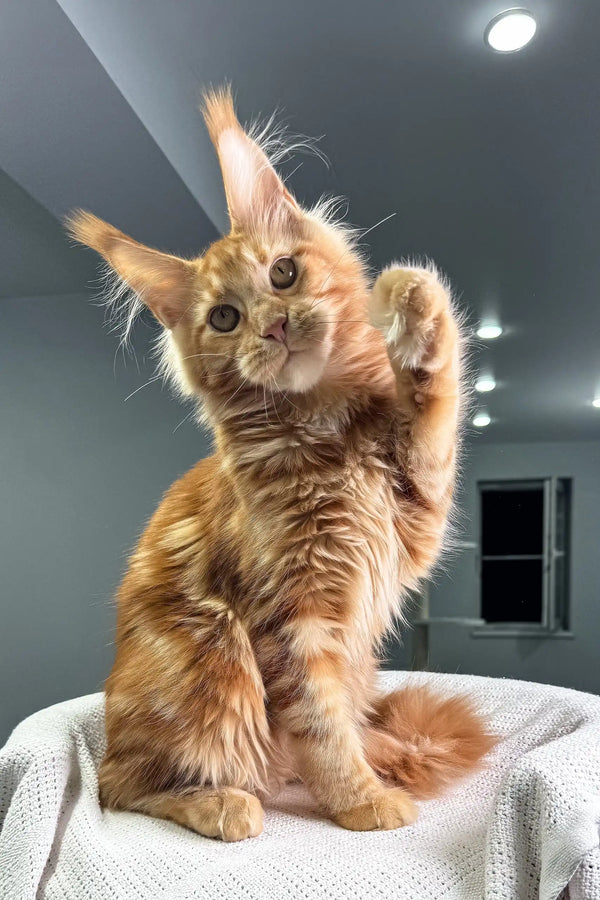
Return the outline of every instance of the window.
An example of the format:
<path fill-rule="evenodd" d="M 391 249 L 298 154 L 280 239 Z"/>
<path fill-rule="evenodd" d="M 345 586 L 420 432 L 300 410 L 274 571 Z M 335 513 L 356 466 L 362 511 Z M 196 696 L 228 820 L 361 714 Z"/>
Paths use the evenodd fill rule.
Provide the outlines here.
<path fill-rule="evenodd" d="M 570 482 L 565 479 L 548 478 L 528 481 L 479 482 L 480 533 L 480 596 L 481 616 L 489 630 L 503 628 L 525 633 L 566 631 L 568 627 L 567 589 L 568 585 L 568 545 Z"/>

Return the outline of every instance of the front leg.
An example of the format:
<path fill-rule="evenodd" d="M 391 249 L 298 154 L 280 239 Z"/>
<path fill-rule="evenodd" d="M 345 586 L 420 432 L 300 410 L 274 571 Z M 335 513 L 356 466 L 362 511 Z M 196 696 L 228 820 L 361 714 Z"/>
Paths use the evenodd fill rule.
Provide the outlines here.
<path fill-rule="evenodd" d="M 318 616 L 291 620 L 276 639 L 268 641 L 271 657 L 279 674 L 267 683 L 275 723 L 290 737 L 302 779 L 335 822 L 350 830 L 388 830 L 411 824 L 416 818 L 416 808 L 411 798 L 403 789 L 385 787 L 366 761 L 356 707 L 357 699 L 350 696 L 348 686 L 352 681 L 345 652 L 334 636 L 335 626 Z"/>
<path fill-rule="evenodd" d="M 418 495 L 418 499 L 445 514 L 449 505 L 454 481 L 457 438 L 461 395 L 461 339 L 458 324 L 452 309 L 450 293 L 435 271 L 421 268 L 392 268 L 383 272 L 375 282 L 369 304 L 370 322 L 383 333 L 397 384 L 399 416 L 397 433 L 399 464 Z"/>

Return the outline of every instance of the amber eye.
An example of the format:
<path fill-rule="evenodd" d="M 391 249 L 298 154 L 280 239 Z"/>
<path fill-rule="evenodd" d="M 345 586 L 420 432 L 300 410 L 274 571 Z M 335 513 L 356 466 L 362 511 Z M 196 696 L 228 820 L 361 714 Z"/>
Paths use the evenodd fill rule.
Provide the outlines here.
<path fill-rule="evenodd" d="M 229 332 L 235 329 L 240 320 L 240 315 L 237 309 L 230 305 L 222 304 L 211 309 L 208 320 L 212 328 L 219 332 Z"/>
<path fill-rule="evenodd" d="M 293 259 L 286 257 L 281 257 L 274 262 L 270 269 L 270 279 L 273 286 L 278 289 L 284 289 L 289 287 L 295 282 L 297 275 L 297 269 Z"/>

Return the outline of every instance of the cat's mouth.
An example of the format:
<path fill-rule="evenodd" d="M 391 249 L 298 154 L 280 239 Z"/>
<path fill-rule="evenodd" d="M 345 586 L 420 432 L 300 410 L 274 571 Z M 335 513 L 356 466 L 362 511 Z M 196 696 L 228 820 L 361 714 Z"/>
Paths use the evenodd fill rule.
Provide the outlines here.
<path fill-rule="evenodd" d="M 331 337 L 324 328 L 316 330 L 313 326 L 312 333 L 302 333 L 301 329 L 290 330 L 283 341 L 262 339 L 245 358 L 241 373 L 253 384 L 286 392 L 305 392 L 315 385 L 322 377 L 331 351 L 332 343 Z"/>
<path fill-rule="evenodd" d="M 290 347 L 286 345 L 287 352 L 280 365 L 279 370 L 275 376 L 275 381 L 278 388 L 285 391 L 304 392 L 315 386 L 320 379 L 325 369 L 330 349 L 326 340 L 316 342 L 304 342 Z"/>
<path fill-rule="evenodd" d="M 270 353 L 265 355 L 264 362 L 264 368 L 266 372 L 272 376 L 278 375 L 289 366 L 298 361 L 307 348 L 306 346 L 301 347 L 295 346 L 290 347 L 287 342 L 281 344 L 276 348 L 276 352 L 271 351 Z"/>
<path fill-rule="evenodd" d="M 286 353 L 281 364 L 281 370 L 287 366 L 300 360 L 304 354 L 310 353 L 310 351 L 315 349 L 315 345 L 310 342 L 305 342 L 301 344 L 290 346 L 288 344 L 284 344 Z"/>

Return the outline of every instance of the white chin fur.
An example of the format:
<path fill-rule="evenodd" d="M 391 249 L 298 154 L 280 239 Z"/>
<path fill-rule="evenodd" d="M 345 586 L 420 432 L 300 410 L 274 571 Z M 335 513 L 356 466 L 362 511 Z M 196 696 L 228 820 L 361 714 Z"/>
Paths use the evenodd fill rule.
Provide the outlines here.
<path fill-rule="evenodd" d="M 277 386 L 283 390 L 299 393 L 305 393 L 317 384 L 323 375 L 329 353 L 327 343 L 319 348 L 303 350 L 291 355 L 286 361 L 276 378 Z"/>

